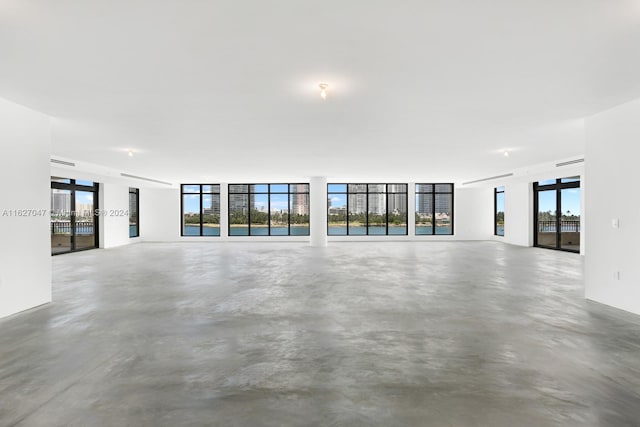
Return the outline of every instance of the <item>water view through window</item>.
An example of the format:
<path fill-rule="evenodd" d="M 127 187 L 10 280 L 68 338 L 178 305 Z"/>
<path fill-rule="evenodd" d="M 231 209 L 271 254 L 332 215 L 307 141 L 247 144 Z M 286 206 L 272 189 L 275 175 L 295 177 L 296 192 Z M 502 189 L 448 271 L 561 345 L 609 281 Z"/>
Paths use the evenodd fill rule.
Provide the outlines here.
<path fill-rule="evenodd" d="M 229 184 L 229 236 L 309 236 L 309 207 L 310 203 L 309 184 L 305 183 L 296 184 Z"/>
<path fill-rule="evenodd" d="M 415 235 L 453 235 L 453 184 L 449 183 L 441 184 L 425 184 L 416 184 L 416 189 L 415 198 L 416 202 L 415 223 Z"/>
<path fill-rule="evenodd" d="M 182 208 L 182 236 L 220 236 L 220 184 L 187 184 L 181 186 Z"/>
<path fill-rule="evenodd" d="M 91 181 L 68 179 L 69 178 L 51 177 L 51 216 L 50 220 L 51 230 L 51 251 L 53 255 L 80 250 L 90 249 L 98 247 L 97 223 L 98 219 L 96 213 L 98 209 L 97 200 L 99 185 Z"/>
<path fill-rule="evenodd" d="M 407 235 L 407 184 L 328 184 L 328 192 L 327 201 L 328 235 Z"/>

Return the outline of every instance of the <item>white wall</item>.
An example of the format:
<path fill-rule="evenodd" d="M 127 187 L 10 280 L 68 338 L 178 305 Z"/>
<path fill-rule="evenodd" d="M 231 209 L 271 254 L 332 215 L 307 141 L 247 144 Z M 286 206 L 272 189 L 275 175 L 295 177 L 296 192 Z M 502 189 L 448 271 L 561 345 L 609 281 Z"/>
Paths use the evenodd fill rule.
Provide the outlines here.
<path fill-rule="evenodd" d="M 588 250 L 585 263 L 586 297 L 593 300 L 636 313 L 640 314 L 640 264 L 638 260 L 640 236 L 640 200 L 636 187 L 637 157 L 640 140 L 640 99 L 593 116 L 587 120 L 586 164 L 585 168 L 589 191 L 586 198 L 586 209 L 589 215 L 586 225 Z M 613 228 L 612 219 L 619 219 L 619 228 Z"/>
<path fill-rule="evenodd" d="M 101 214 L 99 218 L 100 224 L 99 228 L 100 232 L 99 239 L 101 248 L 110 248 L 130 244 L 140 239 L 138 238 L 129 238 L 129 186 L 110 183 L 101 183 L 99 191 L 99 207 Z"/>
<path fill-rule="evenodd" d="M 141 236 L 144 241 L 159 242 L 164 242 L 177 241 L 181 240 L 180 233 L 180 190 L 175 188 L 163 189 L 158 189 L 147 188 L 141 189 L 140 200 L 140 218 Z M 197 241 L 210 240 L 216 238 L 210 238 L 200 237 Z"/>
<path fill-rule="evenodd" d="M 51 301 L 51 267 L 49 218 L 50 202 L 50 187 L 49 164 L 51 145 L 51 139 L 49 117 L 1 99 L 0 100 L 0 146 L 3 153 L 0 157 L 0 234 L 1 238 L 0 251 L 0 318 L 5 316 L 37 306 Z M 25 216 L 8 216 L 16 210 L 34 210 L 38 213 Z"/>
<path fill-rule="evenodd" d="M 533 183 L 528 181 L 520 181 L 514 180 L 505 184 L 505 231 L 503 241 L 510 244 L 522 246 L 533 246 L 533 218 L 532 187 Z"/>
<path fill-rule="evenodd" d="M 493 188 L 457 188 L 455 191 L 454 218 L 455 236 L 457 240 L 489 240 L 493 232 Z"/>

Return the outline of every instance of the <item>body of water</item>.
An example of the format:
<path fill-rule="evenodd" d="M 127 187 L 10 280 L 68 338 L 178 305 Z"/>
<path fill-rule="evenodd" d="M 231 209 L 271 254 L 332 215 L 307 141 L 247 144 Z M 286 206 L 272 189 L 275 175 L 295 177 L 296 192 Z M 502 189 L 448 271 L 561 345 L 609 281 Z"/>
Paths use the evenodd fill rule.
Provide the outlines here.
<path fill-rule="evenodd" d="M 333 236 L 347 235 L 347 226 L 330 226 L 328 229 L 328 235 Z M 231 227 L 229 236 L 249 236 L 249 227 Z M 309 227 L 291 227 L 290 231 L 292 236 L 309 236 Z M 200 236 L 199 226 L 195 225 L 185 225 L 184 236 Z M 389 226 L 389 235 L 407 235 L 407 228 L 404 226 Z M 351 226 L 349 229 L 349 235 L 367 235 L 367 227 L 361 226 Z M 369 235 L 386 235 L 386 226 L 370 226 L 368 229 Z M 269 232 L 267 227 L 252 227 L 250 236 L 268 236 Z M 289 229 L 286 227 L 271 227 L 271 236 L 287 236 Z M 220 236 L 220 231 L 219 227 L 203 227 L 203 236 Z M 432 235 L 433 231 L 433 227 L 427 226 L 417 226 L 415 235 Z M 435 235 L 451 235 L 451 226 L 445 227 L 435 227 Z"/>

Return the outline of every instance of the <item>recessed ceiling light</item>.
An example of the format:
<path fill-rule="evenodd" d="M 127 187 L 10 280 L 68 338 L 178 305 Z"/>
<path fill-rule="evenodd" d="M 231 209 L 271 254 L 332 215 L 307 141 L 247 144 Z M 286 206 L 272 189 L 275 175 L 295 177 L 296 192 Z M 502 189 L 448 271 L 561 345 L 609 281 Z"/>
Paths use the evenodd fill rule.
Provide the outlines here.
<path fill-rule="evenodd" d="M 509 157 L 510 153 L 509 155 L 509 151 L 505 150 L 504 152 L 504 156 L 507 157 Z"/>
<path fill-rule="evenodd" d="M 128 155 L 129 157 L 133 157 L 134 155 L 133 151 L 132 150 L 128 150 Z"/>
<path fill-rule="evenodd" d="M 318 85 L 320 89 L 320 95 L 322 99 L 326 99 L 327 98 L 327 94 L 328 84 L 324 83 L 321 83 Z"/>

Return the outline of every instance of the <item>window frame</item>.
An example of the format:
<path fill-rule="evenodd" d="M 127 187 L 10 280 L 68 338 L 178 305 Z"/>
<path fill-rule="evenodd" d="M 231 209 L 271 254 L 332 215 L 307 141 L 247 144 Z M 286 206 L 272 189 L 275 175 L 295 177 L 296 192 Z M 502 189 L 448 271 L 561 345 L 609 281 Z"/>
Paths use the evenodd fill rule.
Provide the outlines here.
<path fill-rule="evenodd" d="M 71 236 L 71 250 L 66 252 L 53 253 L 50 255 L 55 256 L 70 253 L 100 248 L 100 215 L 98 214 L 100 211 L 99 197 L 100 193 L 100 184 L 92 180 L 93 185 L 89 186 L 82 184 L 78 184 L 77 181 L 88 182 L 84 180 L 79 180 L 72 178 L 67 178 L 51 176 L 50 189 L 66 190 L 70 192 L 70 208 L 71 212 L 76 212 L 76 191 L 90 192 L 94 193 L 93 199 L 94 219 L 93 217 L 94 247 L 77 248 L 77 244 L 75 231 L 76 215 L 70 215 L 70 226 L 73 233 Z"/>
<path fill-rule="evenodd" d="M 227 184 L 227 219 L 228 217 L 227 231 L 229 237 L 297 237 L 295 236 L 307 237 L 311 235 L 310 200 L 310 183 L 296 182 L 294 183 L 239 183 Z M 292 195 L 305 195 L 308 202 L 308 208 L 309 223 L 306 234 L 291 234 L 291 211 Z M 237 235 L 231 233 L 231 194 L 236 195 L 246 195 L 248 204 L 247 209 L 247 234 Z M 251 195 L 266 195 L 267 201 L 267 235 L 261 235 L 251 234 L 252 225 L 251 218 Z M 287 234 L 271 234 L 271 197 L 273 195 L 287 195 Z M 231 192 L 231 186 L 247 186 L 247 192 Z M 277 191 L 272 191 L 272 186 L 282 186 L 287 185 L 287 192 Z M 307 191 L 292 191 L 292 188 L 302 185 L 306 186 Z M 251 191 L 257 186 L 266 186 L 268 191 Z"/>
<path fill-rule="evenodd" d="M 555 183 L 539 185 L 540 182 L 552 181 L 551 179 L 538 181 L 533 183 L 533 227 L 534 247 L 561 251 L 580 254 L 580 250 L 573 250 L 562 247 L 562 232 L 561 228 L 562 214 L 562 190 L 576 188 L 581 189 L 582 176 L 572 176 L 568 177 L 555 178 Z M 538 220 L 539 200 L 538 194 L 544 191 L 556 191 L 556 246 L 540 245 L 538 240 L 539 218 Z M 580 226 L 580 235 L 582 240 L 582 230 Z"/>
<path fill-rule="evenodd" d="M 504 204 L 505 192 L 505 186 L 495 187 L 494 190 L 494 235 L 496 236 L 505 237 L 504 223 L 505 213 L 503 210 L 503 233 L 501 234 L 498 233 L 498 195 L 501 194 L 503 195 L 503 202 Z"/>
<path fill-rule="evenodd" d="M 220 184 L 208 183 L 204 184 L 181 184 L 180 191 L 180 237 L 221 237 L 221 232 L 217 235 L 203 235 L 204 229 L 203 201 L 204 195 L 218 195 L 218 205 L 221 206 L 221 195 Z M 193 235 L 188 235 L 184 234 L 185 229 L 184 218 L 184 195 L 199 195 L 199 214 L 200 218 L 199 223 L 199 234 Z M 185 192 L 184 188 L 190 186 L 199 186 L 199 192 Z M 217 192 L 213 191 L 209 192 L 204 192 L 204 187 L 207 186 L 218 187 Z M 219 221 L 218 225 L 220 230 L 220 211 L 219 214 Z"/>
<path fill-rule="evenodd" d="M 409 183 L 352 183 L 336 182 L 334 183 L 327 183 L 327 199 L 325 209 L 327 213 L 326 230 L 328 237 L 353 236 L 408 236 L 409 229 L 408 212 Z M 329 211 L 328 200 L 330 195 L 337 194 L 345 195 L 346 206 L 345 216 L 346 234 L 330 234 L 329 218 L 328 209 Z M 385 194 L 385 234 L 369 234 L 369 194 Z M 401 234 L 389 234 L 389 194 L 404 194 L 405 196 L 405 233 Z M 366 195 L 365 216 L 365 234 L 350 234 L 349 225 L 349 195 L 360 195 L 362 194 Z M 333 185 L 342 185 L 346 186 L 346 192 L 329 191 L 329 186 Z M 390 193 L 389 187 L 396 185 L 404 185 L 406 190 L 403 192 L 394 191 Z M 358 186 L 365 185 L 366 191 L 357 191 L 349 192 L 349 186 Z M 378 186 L 384 184 L 384 192 L 369 190 L 370 186 Z"/>
<path fill-rule="evenodd" d="M 131 229 L 129 226 L 129 238 L 135 238 L 140 237 L 140 207 L 139 188 L 129 187 L 129 220 L 131 217 L 131 195 L 135 193 L 135 200 L 136 218 L 135 216 L 136 224 L 136 234 L 132 236 L 131 233 Z"/>
<path fill-rule="evenodd" d="M 430 234 L 416 233 L 417 225 L 414 224 L 414 236 L 451 236 L 455 235 L 455 229 L 454 225 L 455 219 L 455 211 L 454 207 L 455 203 L 455 187 L 454 183 L 443 183 L 445 182 L 429 183 L 421 182 L 419 183 L 415 183 L 414 188 L 414 201 L 416 201 L 418 194 L 424 194 L 426 195 L 431 194 L 432 198 L 431 202 L 432 210 L 431 212 L 432 216 L 432 229 Z M 445 234 L 441 233 L 436 233 L 436 194 L 445 194 L 451 196 L 451 209 L 450 228 L 450 232 Z M 418 186 L 422 185 L 428 185 L 432 186 L 433 190 L 432 192 L 418 191 Z M 436 191 L 438 185 L 446 185 L 450 186 L 451 190 L 450 192 Z M 415 206 L 415 207 L 414 217 L 419 206 Z"/>

